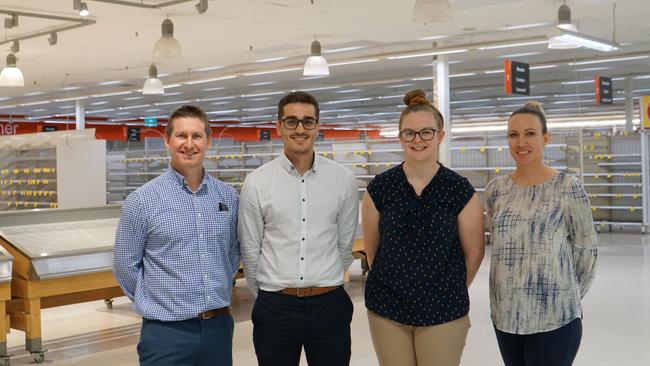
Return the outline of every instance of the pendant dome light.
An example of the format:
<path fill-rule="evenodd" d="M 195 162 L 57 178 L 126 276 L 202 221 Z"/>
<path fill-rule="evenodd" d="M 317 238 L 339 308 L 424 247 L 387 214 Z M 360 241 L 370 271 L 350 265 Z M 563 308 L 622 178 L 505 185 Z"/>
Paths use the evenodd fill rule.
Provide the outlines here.
<path fill-rule="evenodd" d="M 448 0 L 416 0 L 413 8 L 412 21 L 416 23 L 429 23 L 448 22 L 452 21 L 452 10 Z"/>
<path fill-rule="evenodd" d="M 170 19 L 165 19 L 162 23 L 162 36 L 155 44 L 153 52 L 153 61 L 160 61 L 177 60 L 182 59 L 182 50 L 180 44 L 174 37 L 174 25 Z"/>
<path fill-rule="evenodd" d="M 311 45 L 311 54 L 305 62 L 303 72 L 303 76 L 325 76 L 330 75 L 329 68 L 328 64 L 326 60 L 321 54 L 321 44 L 316 40 L 314 40 Z"/>
<path fill-rule="evenodd" d="M 10 53 L 7 57 L 7 65 L 0 73 L 0 86 L 15 87 L 20 87 L 24 86 L 24 79 L 22 71 L 16 66 L 16 58 L 14 54 Z"/>
<path fill-rule="evenodd" d="M 164 95 L 164 87 L 162 81 L 158 77 L 157 72 L 157 68 L 153 63 L 149 68 L 149 78 L 145 80 L 142 90 L 142 94 L 147 95 Z"/>
<path fill-rule="evenodd" d="M 577 26 L 572 23 L 571 18 L 571 11 L 568 5 L 563 4 L 558 8 L 558 13 L 557 28 L 558 28 L 572 32 L 578 32 Z M 582 47 L 580 44 L 569 42 L 565 40 L 561 40 L 556 37 L 552 37 L 549 39 L 548 48 L 551 49 L 574 49 Z"/>

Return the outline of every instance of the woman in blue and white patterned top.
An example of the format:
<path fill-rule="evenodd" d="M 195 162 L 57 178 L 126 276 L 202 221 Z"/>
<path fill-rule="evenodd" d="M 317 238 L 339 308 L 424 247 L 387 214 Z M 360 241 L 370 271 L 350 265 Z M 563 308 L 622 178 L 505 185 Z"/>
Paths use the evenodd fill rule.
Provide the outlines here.
<path fill-rule="evenodd" d="M 512 174 L 499 176 L 491 181 L 486 188 L 488 225 L 492 239 L 490 282 L 491 313 L 500 350 L 506 366 L 535 366 L 539 365 L 568 366 L 572 364 L 580 344 L 582 333 L 582 315 L 581 301 L 593 280 L 597 254 L 596 239 L 588 197 L 579 179 L 560 172 L 546 165 L 543 160 L 543 152 L 550 139 L 543 111 L 537 103 L 529 103 L 511 115 L 508 124 L 508 142 L 510 152 L 516 163 L 516 169 Z"/>

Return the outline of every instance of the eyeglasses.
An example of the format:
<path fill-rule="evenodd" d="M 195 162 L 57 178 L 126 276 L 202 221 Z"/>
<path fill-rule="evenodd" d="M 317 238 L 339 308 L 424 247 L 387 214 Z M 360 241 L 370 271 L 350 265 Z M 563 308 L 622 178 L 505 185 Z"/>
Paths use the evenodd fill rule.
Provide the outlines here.
<path fill-rule="evenodd" d="M 405 129 L 399 132 L 399 136 L 402 141 L 406 142 L 410 142 L 414 141 L 417 135 L 419 135 L 422 141 L 429 141 L 433 139 L 437 130 L 432 128 L 425 128 L 418 131 L 416 131 L 409 129 Z"/>
<path fill-rule="evenodd" d="M 305 130 L 310 130 L 315 129 L 318 123 L 318 119 L 311 117 L 307 117 L 300 119 L 293 117 L 286 117 L 279 120 L 284 123 L 285 128 L 292 130 L 297 128 L 300 123 Z"/>

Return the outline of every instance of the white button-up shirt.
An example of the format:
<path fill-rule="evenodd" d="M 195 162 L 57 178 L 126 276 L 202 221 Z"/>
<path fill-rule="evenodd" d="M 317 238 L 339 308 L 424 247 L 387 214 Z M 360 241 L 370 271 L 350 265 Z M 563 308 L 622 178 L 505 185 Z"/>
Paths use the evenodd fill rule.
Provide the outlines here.
<path fill-rule="evenodd" d="M 354 176 L 350 170 L 331 160 L 315 155 L 313 167 L 301 176 L 283 153 L 277 158 L 253 171 L 246 178 L 240 194 L 239 221 L 238 229 L 245 275 L 248 283 L 254 293 L 261 289 L 265 291 L 277 291 L 290 287 L 319 287 L 341 285 L 344 280 L 344 273 L 353 261 L 351 251 L 358 220 L 358 186 Z"/>

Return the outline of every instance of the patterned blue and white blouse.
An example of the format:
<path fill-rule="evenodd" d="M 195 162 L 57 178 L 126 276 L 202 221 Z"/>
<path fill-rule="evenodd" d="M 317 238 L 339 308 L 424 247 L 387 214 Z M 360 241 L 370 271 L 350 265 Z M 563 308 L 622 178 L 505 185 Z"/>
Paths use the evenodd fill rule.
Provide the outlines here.
<path fill-rule="evenodd" d="M 491 233 L 492 249 L 490 277 L 490 296 L 492 321 L 498 330 L 514 334 L 531 334 L 557 329 L 582 316 L 581 299 L 586 293 L 594 277 L 597 255 L 596 238 L 588 196 L 578 178 L 560 172 L 556 177 L 538 185 L 522 186 L 515 184 L 509 175 L 500 176 L 492 180 L 486 188 L 488 227 Z"/>

